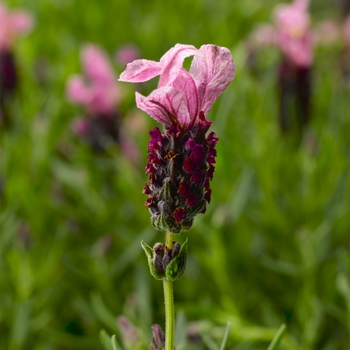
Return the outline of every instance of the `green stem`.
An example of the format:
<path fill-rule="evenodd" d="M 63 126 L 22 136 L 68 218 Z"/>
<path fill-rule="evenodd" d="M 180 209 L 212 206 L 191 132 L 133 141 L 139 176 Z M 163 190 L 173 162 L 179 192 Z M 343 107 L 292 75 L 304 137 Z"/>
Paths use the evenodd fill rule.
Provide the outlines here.
<path fill-rule="evenodd" d="M 172 249 L 173 245 L 173 236 L 174 234 L 170 232 L 167 232 L 166 234 L 166 238 L 165 243 L 167 247 L 167 248 Z"/>
<path fill-rule="evenodd" d="M 165 306 L 165 350 L 174 350 L 174 332 L 175 334 L 174 324 L 175 314 L 174 310 L 173 287 L 173 282 L 165 279 L 163 279 L 164 296 Z M 167 231 L 166 236 L 166 240 L 165 245 L 170 249 L 172 249 L 173 243 L 173 233 Z"/>

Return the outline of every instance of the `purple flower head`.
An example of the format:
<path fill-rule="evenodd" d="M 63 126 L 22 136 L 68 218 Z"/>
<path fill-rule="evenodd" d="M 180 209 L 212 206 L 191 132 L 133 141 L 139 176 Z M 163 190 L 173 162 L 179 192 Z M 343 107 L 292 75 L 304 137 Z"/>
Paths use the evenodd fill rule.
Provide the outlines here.
<path fill-rule="evenodd" d="M 148 145 L 149 154 L 146 169 L 149 179 L 143 191 L 148 197 L 145 204 L 152 214 L 151 221 L 155 229 L 166 230 L 177 233 L 182 229 L 190 228 L 196 214 L 205 212 L 207 202 L 210 202 L 210 181 L 213 175 L 216 153 L 215 146 L 218 140 L 213 132 L 206 137 L 206 133 L 212 123 L 205 117 L 210 110 L 214 102 L 234 78 L 235 66 L 230 51 L 226 48 L 213 45 L 204 45 L 198 50 L 194 46 L 177 44 L 162 56 L 159 62 L 141 59 L 128 64 L 126 69 L 120 76 L 119 80 L 129 82 L 143 82 L 160 75 L 158 87 L 147 97 L 136 92 L 136 100 L 137 106 L 163 125 L 163 132 L 156 128 L 150 132 L 151 139 Z M 188 72 L 182 67 L 184 59 L 190 56 L 195 56 Z"/>

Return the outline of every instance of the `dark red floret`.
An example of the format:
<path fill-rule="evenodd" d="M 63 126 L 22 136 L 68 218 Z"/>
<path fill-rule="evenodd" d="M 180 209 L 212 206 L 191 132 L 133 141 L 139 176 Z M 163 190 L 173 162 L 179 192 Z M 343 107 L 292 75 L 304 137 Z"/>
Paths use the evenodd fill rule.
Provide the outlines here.
<path fill-rule="evenodd" d="M 160 141 L 161 141 L 162 137 L 161 133 L 158 127 L 155 127 L 154 129 L 149 132 L 149 134 L 151 137 L 151 139 L 156 139 Z"/>
<path fill-rule="evenodd" d="M 189 174 L 191 174 L 196 170 L 197 166 L 197 164 L 189 157 L 187 157 L 184 161 L 183 165 L 183 169 Z"/>
<path fill-rule="evenodd" d="M 147 200 L 146 200 L 144 204 L 146 204 L 144 205 L 148 207 L 152 206 L 153 202 L 154 204 L 154 200 L 153 196 L 149 196 Z"/>
<path fill-rule="evenodd" d="M 213 178 L 213 174 L 215 169 L 216 168 L 212 165 L 211 164 L 207 172 L 207 178 L 212 180 Z"/>
<path fill-rule="evenodd" d="M 194 140 L 190 138 L 186 141 L 185 147 L 188 149 L 189 149 L 193 148 L 196 144 Z"/>
<path fill-rule="evenodd" d="M 149 161 L 146 166 L 146 174 L 151 174 L 151 173 L 155 174 L 157 171 L 156 167 L 151 163 Z"/>
<path fill-rule="evenodd" d="M 152 192 L 149 186 L 147 185 L 149 184 L 145 184 L 144 188 L 143 189 L 142 194 L 146 194 L 148 195 L 152 193 Z"/>
<path fill-rule="evenodd" d="M 201 182 L 203 178 L 203 174 L 200 170 L 196 170 L 192 175 L 190 179 L 194 184 L 199 185 Z"/>
<path fill-rule="evenodd" d="M 173 137 L 178 137 L 180 133 L 180 130 L 178 125 L 177 124 L 173 124 L 172 126 L 167 129 L 169 130 L 167 130 L 169 135 Z"/>
<path fill-rule="evenodd" d="M 177 208 L 172 214 L 174 217 L 177 223 L 185 219 L 186 217 L 186 213 L 184 209 L 182 208 Z"/>
<path fill-rule="evenodd" d="M 195 193 L 194 195 L 193 193 L 189 195 L 186 199 L 186 204 L 190 207 L 192 208 L 193 207 L 198 203 L 198 199 L 196 198 Z"/>
<path fill-rule="evenodd" d="M 210 188 L 210 180 L 208 176 L 205 180 L 204 184 L 204 188 L 207 192 Z"/>
<path fill-rule="evenodd" d="M 190 187 L 188 183 L 184 181 L 182 181 L 179 186 L 179 190 L 178 191 L 183 197 L 187 198 L 190 194 Z"/>
<path fill-rule="evenodd" d="M 214 132 L 210 132 L 206 139 L 206 140 L 210 145 L 211 148 L 215 147 L 215 146 L 217 143 L 219 139 L 216 137 L 216 133 Z"/>
<path fill-rule="evenodd" d="M 198 165 L 203 162 L 203 160 L 205 155 L 205 151 L 203 146 L 199 144 L 196 144 L 193 148 L 190 155 L 191 159 Z"/>
<path fill-rule="evenodd" d="M 163 138 L 160 131 L 156 126 L 154 129 L 149 132 L 151 139 L 148 144 L 148 152 L 150 152 L 154 150 L 160 150 L 162 147 L 162 142 Z"/>
<path fill-rule="evenodd" d="M 159 158 L 157 153 L 153 150 L 148 156 L 147 158 L 149 163 L 158 164 L 162 163 L 161 162 L 161 160 Z"/>
<path fill-rule="evenodd" d="M 217 156 L 217 152 L 214 148 L 209 150 L 207 158 L 207 162 L 210 164 L 215 164 L 216 162 L 215 157 Z"/>
<path fill-rule="evenodd" d="M 203 111 L 202 110 L 199 114 L 199 118 L 197 119 L 199 119 L 198 124 L 200 128 L 204 128 L 207 129 L 211 126 L 212 122 L 210 120 L 206 119 Z"/>
<path fill-rule="evenodd" d="M 204 198 L 209 204 L 211 200 L 211 189 L 210 189 L 204 194 Z"/>

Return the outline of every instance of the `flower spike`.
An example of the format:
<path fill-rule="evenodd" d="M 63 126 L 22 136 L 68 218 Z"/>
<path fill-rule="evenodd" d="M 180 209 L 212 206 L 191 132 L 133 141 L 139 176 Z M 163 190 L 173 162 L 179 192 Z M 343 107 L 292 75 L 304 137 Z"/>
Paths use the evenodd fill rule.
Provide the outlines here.
<path fill-rule="evenodd" d="M 203 45 L 199 50 L 191 45 L 177 44 L 162 56 L 159 62 L 146 60 L 137 60 L 129 64 L 120 77 L 119 81 L 136 82 L 146 81 L 160 74 L 158 86 L 150 95 L 144 96 L 136 92 L 136 100 L 137 106 L 163 125 L 163 132 L 156 128 L 150 132 L 151 140 L 148 147 L 149 153 L 146 169 L 149 179 L 142 192 L 149 196 L 145 203 L 151 214 L 151 223 L 156 229 L 176 233 L 190 228 L 196 214 L 205 212 L 207 203 L 211 201 L 211 193 L 210 182 L 213 176 L 216 153 L 215 146 L 218 140 L 213 132 L 206 137 L 206 133 L 212 124 L 205 116 L 210 110 L 217 97 L 224 91 L 235 75 L 235 66 L 230 51 L 226 48 L 213 45 Z M 184 59 L 190 56 L 194 56 L 190 69 L 188 72 L 182 67 Z"/>

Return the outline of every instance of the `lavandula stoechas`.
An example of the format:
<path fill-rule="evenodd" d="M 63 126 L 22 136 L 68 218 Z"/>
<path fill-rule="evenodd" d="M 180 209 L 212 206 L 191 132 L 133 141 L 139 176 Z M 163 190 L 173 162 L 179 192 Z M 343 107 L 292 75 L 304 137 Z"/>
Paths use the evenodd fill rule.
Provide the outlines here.
<path fill-rule="evenodd" d="M 226 48 L 213 45 L 203 45 L 199 50 L 192 46 L 178 44 L 162 56 L 159 62 L 141 59 L 130 63 L 120 77 L 119 81 L 132 82 L 144 82 L 160 74 L 159 87 L 146 97 L 136 92 L 137 106 L 163 125 L 162 131 L 157 127 L 150 132 L 151 139 L 148 145 L 148 159 L 146 167 L 146 174 L 150 176 L 142 192 L 148 196 L 145 205 L 150 209 L 152 225 L 157 229 L 177 233 L 181 230 L 190 228 L 196 214 L 205 212 L 206 204 L 210 202 L 211 193 L 210 182 L 213 176 L 216 153 L 215 146 L 218 140 L 214 132 L 205 135 L 212 123 L 205 117 L 210 110 L 215 100 L 234 78 L 235 68 L 230 51 Z M 195 56 L 188 72 L 182 67 L 183 61 L 187 56 Z"/>

